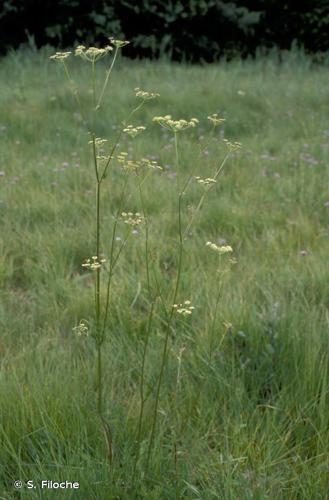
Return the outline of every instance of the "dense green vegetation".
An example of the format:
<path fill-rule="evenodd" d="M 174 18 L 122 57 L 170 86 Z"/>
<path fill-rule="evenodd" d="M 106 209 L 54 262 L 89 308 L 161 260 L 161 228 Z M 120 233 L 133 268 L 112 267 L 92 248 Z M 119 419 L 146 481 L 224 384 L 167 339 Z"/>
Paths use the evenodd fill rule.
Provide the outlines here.
<path fill-rule="evenodd" d="M 117 125 L 135 105 L 134 87 L 160 92 L 160 98 L 144 107 L 134 122 L 148 127 L 140 137 L 123 139 L 119 147 L 136 157 L 153 156 L 166 170 L 153 173 L 145 182 L 146 203 L 150 218 L 150 245 L 155 272 L 162 277 L 163 294 L 176 268 L 175 172 L 173 139 L 152 122 L 152 116 L 170 113 L 176 118 L 198 117 L 200 125 L 182 134 L 179 146 L 183 171 L 207 177 L 227 152 L 222 138 L 240 141 L 244 147 L 232 156 L 186 240 L 180 302 L 188 297 L 196 308 L 192 316 L 175 320 L 161 396 L 155 447 L 149 470 L 143 473 L 164 334 L 159 303 L 149 341 L 145 378 L 148 393 L 142 435 L 141 461 L 132 485 L 143 342 L 149 305 L 146 287 L 143 229 L 130 236 L 114 276 L 114 292 L 105 348 L 105 412 L 114 429 L 114 462 L 111 471 L 106 460 L 104 440 L 96 417 L 94 392 L 95 358 L 90 338 L 77 337 L 71 329 L 82 319 L 93 315 L 91 277 L 80 264 L 94 252 L 94 176 L 90 147 L 63 73 L 43 52 L 13 52 L 0 61 L 0 210 L 1 230 L 0 287 L 1 364 L 0 369 L 0 492 L 3 498 L 66 498 L 224 499 L 251 498 L 324 499 L 329 492 L 328 418 L 328 217 L 329 213 L 328 170 L 329 128 L 326 108 L 328 68 L 311 66 L 307 59 L 291 53 L 280 65 L 273 59 L 215 64 L 205 67 L 120 60 L 106 98 L 98 135 L 112 139 Z M 122 185 L 122 172 L 117 164 L 103 190 L 103 250 L 110 252 L 110 235 Z M 218 259 L 204 244 L 209 240 L 232 245 L 237 263 L 229 267 L 224 255 L 219 266 L 226 273 L 216 274 Z M 80 491 L 41 491 L 39 480 L 80 481 Z M 76 60 L 73 72 L 82 90 L 84 106 L 90 101 L 89 77 L 86 67 Z M 211 135 L 207 115 L 217 112 L 227 119 L 218 132 Z M 126 208 L 139 209 L 134 176 L 130 181 Z M 184 207 L 195 204 L 200 188 L 194 184 L 185 196 Z M 34 480 L 37 489 L 15 491 L 12 482 Z"/>
<path fill-rule="evenodd" d="M 100 43 L 104 45 L 106 39 L 110 34 L 124 37 L 132 42 L 125 54 L 131 57 L 157 57 L 165 55 L 178 61 L 216 61 L 224 54 L 229 57 L 238 54 L 245 56 L 269 48 L 289 49 L 294 44 L 323 59 L 328 57 L 329 43 L 329 0 L 305 0 L 301 2 L 294 0 L 156 0 L 95 0 L 91 2 L 80 2 L 76 0 L 28 0 L 6 0 L 0 7 L 0 51 L 4 51 L 9 47 L 33 41 L 38 47 L 48 44 L 63 47 L 71 46 L 76 42 Z"/>

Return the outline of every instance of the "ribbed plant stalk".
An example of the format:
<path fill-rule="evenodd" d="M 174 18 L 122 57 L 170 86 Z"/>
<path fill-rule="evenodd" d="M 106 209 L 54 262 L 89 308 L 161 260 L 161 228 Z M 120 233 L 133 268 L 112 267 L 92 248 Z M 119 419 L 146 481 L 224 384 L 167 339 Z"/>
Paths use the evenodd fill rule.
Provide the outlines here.
<path fill-rule="evenodd" d="M 96 381 L 97 403 L 96 405 L 98 417 L 99 417 L 107 446 L 107 454 L 110 464 L 112 464 L 113 453 L 112 444 L 112 434 L 110 428 L 105 419 L 103 412 L 103 378 L 102 355 L 102 348 L 104 337 L 101 327 L 101 269 L 100 267 L 96 269 L 95 288 L 95 339 L 97 355 L 96 360 Z M 96 218 L 95 222 L 96 228 L 96 254 L 97 262 L 99 263 L 101 259 L 100 253 L 101 233 L 101 224 L 100 220 L 101 216 L 101 184 L 104 177 L 99 175 L 95 138 L 95 134 L 92 135 L 93 154 L 96 182 Z"/>
<path fill-rule="evenodd" d="M 151 329 L 156 297 L 152 296 L 150 277 L 149 246 L 149 227 L 148 220 L 141 183 L 138 171 L 136 171 L 142 211 L 145 222 L 145 256 L 146 276 L 148 296 L 150 305 L 150 309 L 147 326 L 143 341 L 143 346 L 142 363 L 140 381 L 140 408 L 137 428 L 136 447 L 135 458 L 133 472 L 132 484 L 134 483 L 138 461 L 140 456 L 141 439 L 142 433 L 142 426 L 144 415 L 145 404 L 147 399 L 145 395 L 145 371 L 148 347 Z"/>
<path fill-rule="evenodd" d="M 183 243 L 182 220 L 182 199 L 184 191 L 180 191 L 179 155 L 178 152 L 178 136 L 177 132 L 174 132 L 175 154 L 177 178 L 178 202 L 178 230 L 179 238 L 178 261 L 178 265 L 176 278 L 173 296 L 171 304 L 165 332 L 165 337 L 160 366 L 160 370 L 157 383 L 155 401 L 152 420 L 151 431 L 146 462 L 146 473 L 147 473 L 151 456 L 155 436 L 161 388 L 166 364 L 168 349 L 168 345 L 172 323 L 175 310 L 174 306 L 177 300 L 180 285 L 183 255 Z"/>

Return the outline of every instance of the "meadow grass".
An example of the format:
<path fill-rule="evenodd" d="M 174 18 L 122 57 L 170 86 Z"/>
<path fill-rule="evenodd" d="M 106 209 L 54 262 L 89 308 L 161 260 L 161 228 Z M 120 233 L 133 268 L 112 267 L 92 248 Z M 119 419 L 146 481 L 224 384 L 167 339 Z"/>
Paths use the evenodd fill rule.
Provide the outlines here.
<path fill-rule="evenodd" d="M 111 469 L 106 459 L 104 440 L 96 421 L 94 354 L 90 338 L 78 338 L 71 329 L 93 313 L 91 277 L 80 264 L 94 253 L 94 170 L 87 136 L 61 68 L 49 62 L 48 51 L 11 53 L 0 61 L 0 206 L 1 228 L 0 280 L 1 284 L 0 453 L 0 491 L 3 498 L 144 498 L 148 499 L 327 498 L 329 488 L 328 423 L 328 223 L 329 207 L 328 176 L 329 126 L 326 104 L 329 68 L 312 66 L 306 58 L 288 54 L 280 65 L 273 58 L 199 66 L 120 60 L 104 100 L 102 119 L 98 126 L 99 136 L 112 137 L 118 124 L 135 105 L 134 87 L 158 91 L 162 97 L 144 107 L 134 121 L 148 129 L 132 143 L 122 138 L 119 150 L 133 149 L 134 157 L 150 155 L 166 168 L 145 181 L 145 204 L 150 217 L 150 246 L 154 270 L 169 287 L 177 264 L 175 204 L 175 156 L 173 138 L 151 121 L 154 116 L 170 113 L 178 118 L 198 117 L 201 125 L 181 136 L 180 161 L 184 172 L 195 169 L 197 175 L 208 176 L 226 152 L 223 137 L 243 143 L 242 151 L 232 156 L 187 238 L 179 300 L 191 299 L 196 309 L 190 318 L 175 318 L 161 393 L 154 450 L 146 475 L 139 463 L 135 482 L 131 485 L 140 402 L 139 392 L 144 340 L 147 329 L 147 292 L 142 230 L 131 236 L 113 277 L 114 293 L 104 352 L 104 410 L 114 430 L 114 460 Z M 164 336 L 163 319 L 159 310 L 150 333 L 145 375 L 146 398 L 140 455 L 146 457 Z M 111 231 L 122 188 L 122 175 L 114 169 L 110 184 L 103 184 L 103 246 L 109 252 Z M 223 275 L 216 274 L 217 256 L 204 246 L 207 241 L 225 241 L 233 247 L 237 263 L 228 269 L 222 258 Z M 80 481 L 80 490 L 42 491 L 37 483 L 42 479 Z M 91 98 L 86 67 L 75 62 L 73 72 L 82 90 L 85 103 Z M 227 120 L 206 146 L 209 130 L 206 117 L 216 111 Z M 195 184 L 184 196 L 185 207 L 195 204 L 201 189 Z M 140 209 L 138 191 L 130 179 L 129 208 Z M 34 480 L 36 489 L 15 491 L 12 482 Z M 122 225 L 117 237 L 125 237 Z"/>

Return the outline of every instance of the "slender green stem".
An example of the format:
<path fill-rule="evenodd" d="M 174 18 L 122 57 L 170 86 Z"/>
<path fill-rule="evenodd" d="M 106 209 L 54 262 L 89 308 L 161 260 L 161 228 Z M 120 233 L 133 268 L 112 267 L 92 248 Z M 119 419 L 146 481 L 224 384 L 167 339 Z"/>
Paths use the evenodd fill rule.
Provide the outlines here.
<path fill-rule="evenodd" d="M 95 60 L 93 59 L 91 64 L 92 72 L 92 84 L 93 102 L 93 107 L 95 110 L 96 106 L 96 89 L 95 72 Z"/>
<path fill-rule="evenodd" d="M 97 155 L 95 138 L 95 134 L 93 132 L 92 135 L 93 153 L 94 166 L 97 183 L 100 183 L 98 168 L 97 159 Z"/>
<path fill-rule="evenodd" d="M 148 346 L 155 303 L 155 299 L 152 300 L 151 284 L 150 279 L 149 250 L 149 230 L 148 219 L 145 206 L 142 188 L 142 184 L 138 172 L 136 172 L 137 176 L 141 205 L 145 223 L 145 256 L 146 274 L 148 295 L 151 306 L 149 316 L 148 327 L 145 335 L 143 349 L 142 364 L 140 384 L 140 410 L 138 422 L 138 428 L 136 442 L 136 453 L 133 472 L 133 478 L 132 482 L 134 482 L 135 475 L 140 453 L 140 449 L 142 426 L 146 399 L 144 395 L 144 388 L 145 368 Z"/>
<path fill-rule="evenodd" d="M 143 350 L 142 363 L 141 373 L 140 392 L 140 410 L 139 414 L 137 435 L 136 442 L 136 452 L 134 464 L 133 475 L 132 482 L 134 482 L 137 466 L 139 460 L 141 440 L 142 429 L 142 425 L 144 414 L 145 403 L 147 399 L 145 396 L 144 386 L 145 370 L 147 352 L 150 335 L 153 316 L 154 307 L 155 303 L 152 301 L 149 315 L 148 326 L 145 334 Z"/>
<path fill-rule="evenodd" d="M 210 335 L 209 352 L 209 358 L 210 362 L 212 361 L 213 351 L 213 341 L 215 328 L 217 316 L 217 313 L 221 295 L 221 286 L 219 286 L 218 293 L 216 299 L 215 308 L 210 331 Z"/>
<path fill-rule="evenodd" d="M 185 238 L 189 231 L 192 225 L 197 214 L 200 210 L 203 204 L 205 198 L 208 193 L 212 188 L 212 186 L 206 188 L 202 195 L 196 208 L 193 213 L 191 218 L 185 229 L 183 236 Z M 224 167 L 227 160 L 229 156 L 229 153 L 227 153 L 219 167 L 215 173 L 214 177 L 214 180 L 218 180 L 217 179 Z"/>
<path fill-rule="evenodd" d="M 96 254 L 97 260 L 99 263 L 100 257 L 100 205 L 101 183 L 99 179 L 96 148 L 95 141 L 95 134 L 92 134 L 93 152 L 93 156 L 95 171 L 96 181 Z M 99 344 L 100 312 L 100 267 L 96 271 L 95 296 L 95 307 L 96 329 L 95 337 L 97 344 Z"/>
<path fill-rule="evenodd" d="M 165 318 L 163 320 L 161 316 L 157 317 L 160 321 L 162 323 L 166 326 L 169 318 L 169 313 L 167 310 L 167 305 L 164 297 L 162 292 L 158 276 L 157 276 L 155 267 L 153 265 L 152 269 L 153 273 L 152 274 L 155 284 L 156 290 L 156 297 L 160 299 Z"/>
<path fill-rule="evenodd" d="M 149 242 L 149 226 L 148 219 L 145 206 L 144 198 L 142 189 L 142 185 L 145 180 L 148 176 L 146 175 L 141 183 L 140 178 L 138 172 L 136 172 L 140 197 L 142 212 L 144 217 L 145 225 L 145 260 L 146 268 L 147 288 L 150 301 L 151 299 L 151 286 L 150 281 L 149 258 L 149 248 L 148 250 Z"/>
<path fill-rule="evenodd" d="M 179 166 L 179 162 L 178 143 L 178 136 L 176 130 L 174 133 L 174 139 L 175 153 L 176 165 L 177 183 L 177 191 L 180 192 L 180 177 Z"/>
<path fill-rule="evenodd" d="M 98 392 L 97 403 L 97 407 L 98 415 L 102 417 L 102 351 L 101 344 L 97 344 L 97 386 Z"/>
<path fill-rule="evenodd" d="M 145 100 L 144 100 L 135 108 L 134 108 L 123 123 L 126 124 L 127 124 L 128 120 L 130 120 L 131 117 L 144 106 L 145 102 Z"/>
<path fill-rule="evenodd" d="M 103 324 L 101 339 L 103 341 L 104 339 L 106 326 L 108 317 L 110 300 L 110 294 L 112 278 L 115 265 L 125 244 L 125 241 L 122 245 L 116 257 L 114 257 L 115 239 L 118 218 L 121 211 L 127 184 L 127 177 L 126 177 L 122 191 L 120 199 L 119 206 L 116 217 L 114 222 L 111 241 L 111 245 L 109 265 L 109 274 L 108 278 L 106 295 L 105 304 L 105 308 Z"/>
<path fill-rule="evenodd" d="M 84 122 L 87 126 L 88 131 L 89 130 L 88 121 L 85 116 L 83 110 L 80 98 L 78 89 L 75 84 L 68 67 L 64 60 L 63 62 L 64 70 L 71 87 L 72 93 L 77 103 L 80 110 L 81 115 Z"/>
<path fill-rule="evenodd" d="M 112 60 L 111 64 L 107 72 L 106 76 L 100 96 L 96 106 L 96 110 L 98 110 L 100 108 L 102 100 L 104 96 L 108 83 L 113 67 L 115 63 L 118 51 L 118 48 L 116 47 Z"/>
<path fill-rule="evenodd" d="M 100 418 L 102 421 L 102 358 L 101 353 L 100 330 L 100 286 L 101 282 L 100 275 L 100 267 L 96 271 L 95 300 L 95 305 L 96 327 L 95 338 L 97 349 L 97 411 Z M 95 142 L 95 138 L 93 135 L 93 151 L 95 171 L 97 183 L 96 184 L 96 255 L 98 263 L 100 259 L 100 204 L 101 184 L 99 180 L 98 173 L 97 160 Z"/>
<path fill-rule="evenodd" d="M 179 254 L 178 267 L 174 291 L 170 312 L 166 327 L 164 344 L 162 354 L 160 369 L 156 391 L 155 401 L 152 421 L 150 438 L 146 463 L 146 471 L 148 470 L 155 434 L 160 396 L 163 376 L 167 358 L 168 345 L 172 322 L 175 310 L 174 306 L 177 300 L 181 276 L 183 253 L 182 219 L 181 213 L 183 192 L 179 191 L 179 161 L 178 148 L 177 133 L 175 133 L 175 144 L 176 164 L 178 181 L 177 179 L 178 199 L 178 221 L 179 243 Z"/>
<path fill-rule="evenodd" d="M 104 179 L 114 154 L 117 147 L 123 131 L 121 128 L 114 143 L 110 152 L 109 157 L 108 157 L 104 168 L 102 173 L 100 177 L 100 181 L 102 181 Z"/>
<path fill-rule="evenodd" d="M 103 415 L 103 380 L 102 357 L 102 341 L 100 329 L 101 312 L 100 301 L 101 278 L 100 269 L 99 267 L 96 271 L 95 298 L 96 333 L 95 338 L 97 353 L 97 363 L 96 367 L 97 373 L 97 413 L 100 420 L 107 446 L 107 451 L 110 464 L 112 464 L 112 435 L 111 430 Z M 93 134 L 93 150 L 96 181 L 96 251 L 97 261 L 100 262 L 100 238 L 101 232 L 100 217 L 101 195 L 101 181 L 99 178 L 95 142 L 95 138 Z"/>
<path fill-rule="evenodd" d="M 127 120 L 129 120 L 131 116 L 135 113 L 143 106 L 145 101 L 141 101 L 143 102 L 138 106 L 128 115 L 127 119 L 123 122 L 123 126 L 119 131 L 119 132 L 110 152 L 110 154 L 108 158 L 102 173 L 100 177 L 101 182 L 104 178 L 106 174 L 116 149 L 120 140 L 121 136 L 123 132 L 123 129 Z"/>
<path fill-rule="evenodd" d="M 100 203 L 101 183 L 98 181 L 96 185 L 96 252 L 97 260 L 99 263 L 100 257 Z M 100 267 L 96 271 L 96 336 L 99 341 L 99 336 L 100 330 L 99 332 L 100 322 Z"/>
<path fill-rule="evenodd" d="M 182 260 L 183 250 L 182 245 L 180 245 L 179 256 L 178 270 L 175 287 L 173 302 L 170 313 L 166 328 L 164 345 L 162 355 L 160 370 L 156 392 L 154 409 L 152 422 L 151 433 L 146 464 L 146 470 L 148 469 L 155 433 L 157 418 L 160 394 L 165 365 L 166 365 L 168 345 L 171 328 L 171 325 L 175 309 L 173 306 L 175 303 L 177 298 L 180 281 L 181 274 Z"/>

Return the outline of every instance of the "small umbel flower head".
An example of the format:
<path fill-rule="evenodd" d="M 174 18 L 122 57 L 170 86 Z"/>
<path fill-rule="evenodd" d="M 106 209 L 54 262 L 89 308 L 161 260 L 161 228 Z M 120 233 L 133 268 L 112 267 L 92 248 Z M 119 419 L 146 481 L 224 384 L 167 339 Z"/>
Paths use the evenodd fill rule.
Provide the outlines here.
<path fill-rule="evenodd" d="M 85 320 L 81 319 L 78 326 L 73 327 L 73 331 L 79 336 L 88 336 L 89 332 L 89 329 L 87 324 Z"/>
<path fill-rule="evenodd" d="M 123 130 L 123 132 L 134 138 L 139 134 L 145 130 L 146 130 L 146 127 L 142 126 L 138 126 L 134 127 L 133 125 L 127 125 Z"/>
<path fill-rule="evenodd" d="M 144 91 L 137 87 L 137 88 L 134 89 L 136 97 L 141 98 L 146 101 L 146 100 L 150 100 L 155 99 L 155 98 L 160 96 L 160 94 L 154 92 Z"/>
<path fill-rule="evenodd" d="M 202 185 L 204 187 L 209 187 L 217 183 L 216 179 L 212 178 L 208 178 L 197 176 L 195 176 L 195 178 L 198 184 Z"/>
<path fill-rule="evenodd" d="M 233 152 L 238 150 L 241 149 L 242 145 L 241 143 L 236 141 L 232 142 L 226 139 L 223 139 L 229 151 L 229 152 Z"/>
<path fill-rule="evenodd" d="M 79 45 L 75 50 L 75 55 L 78 56 L 87 61 L 94 63 L 106 55 L 113 50 L 113 47 L 109 46 L 109 45 L 103 48 L 91 47 L 87 48 L 83 45 Z"/>
<path fill-rule="evenodd" d="M 53 60 L 60 62 L 64 62 L 66 58 L 67 59 L 70 55 L 71 53 L 70 51 L 68 52 L 56 52 L 54 55 L 50 56 L 50 59 Z"/>
<path fill-rule="evenodd" d="M 148 158 L 142 158 L 139 162 L 139 166 L 142 168 L 148 169 L 163 170 L 163 167 L 158 164 L 156 160 L 151 160 Z"/>
<path fill-rule="evenodd" d="M 153 169 L 164 170 L 155 160 L 151 160 L 147 158 L 143 158 L 139 160 L 128 159 L 128 152 L 122 152 L 118 154 L 117 159 L 118 163 L 121 164 L 122 169 L 127 172 L 133 172 L 137 173 L 141 168 L 149 169 Z"/>
<path fill-rule="evenodd" d="M 103 258 L 99 260 L 97 256 L 92 256 L 91 260 L 90 258 L 86 259 L 82 266 L 93 271 L 95 271 L 99 270 L 106 261 L 107 260 Z"/>
<path fill-rule="evenodd" d="M 191 315 L 195 307 L 191 305 L 191 301 L 189 300 L 187 300 L 183 302 L 185 303 L 175 304 L 174 303 L 173 307 L 177 313 L 183 315 L 183 316 L 187 316 Z"/>
<path fill-rule="evenodd" d="M 117 159 L 119 163 L 123 164 L 127 161 L 128 153 L 129 152 L 124 151 L 120 152 L 117 156 Z"/>
<path fill-rule="evenodd" d="M 103 139 L 103 138 L 96 137 L 94 140 L 94 141 L 92 140 L 88 141 L 88 144 L 93 144 L 93 143 L 95 140 L 95 145 L 99 147 L 106 143 L 107 141 L 108 143 L 107 139 Z"/>
<path fill-rule="evenodd" d="M 77 56 L 81 56 L 83 57 L 86 50 L 86 47 L 84 45 L 80 45 L 76 47 L 75 51 L 75 55 Z"/>
<path fill-rule="evenodd" d="M 225 121 L 225 119 L 220 117 L 219 117 L 217 113 L 215 113 L 213 114 L 208 116 L 207 118 L 214 126 L 218 126 L 220 124 Z"/>
<path fill-rule="evenodd" d="M 222 254 L 231 253 L 233 250 L 231 246 L 227 245 L 218 245 L 209 241 L 206 244 L 206 246 L 220 254 Z"/>
<path fill-rule="evenodd" d="M 114 39 L 113 37 L 109 37 L 109 40 L 112 45 L 118 49 L 123 47 L 129 44 L 131 42 L 127 41 Z"/>
<path fill-rule="evenodd" d="M 182 119 L 178 120 L 173 120 L 171 115 L 166 115 L 164 116 L 157 116 L 153 118 L 153 121 L 159 124 L 164 128 L 165 128 L 175 133 L 181 131 L 185 130 L 185 129 L 193 127 L 193 128 L 199 123 L 198 119 L 194 118 L 187 120 Z"/>
<path fill-rule="evenodd" d="M 134 227 L 134 228 L 140 225 L 144 222 L 144 217 L 138 212 L 132 213 L 134 212 L 123 212 L 122 211 L 121 216 L 125 224 L 129 225 Z"/>

